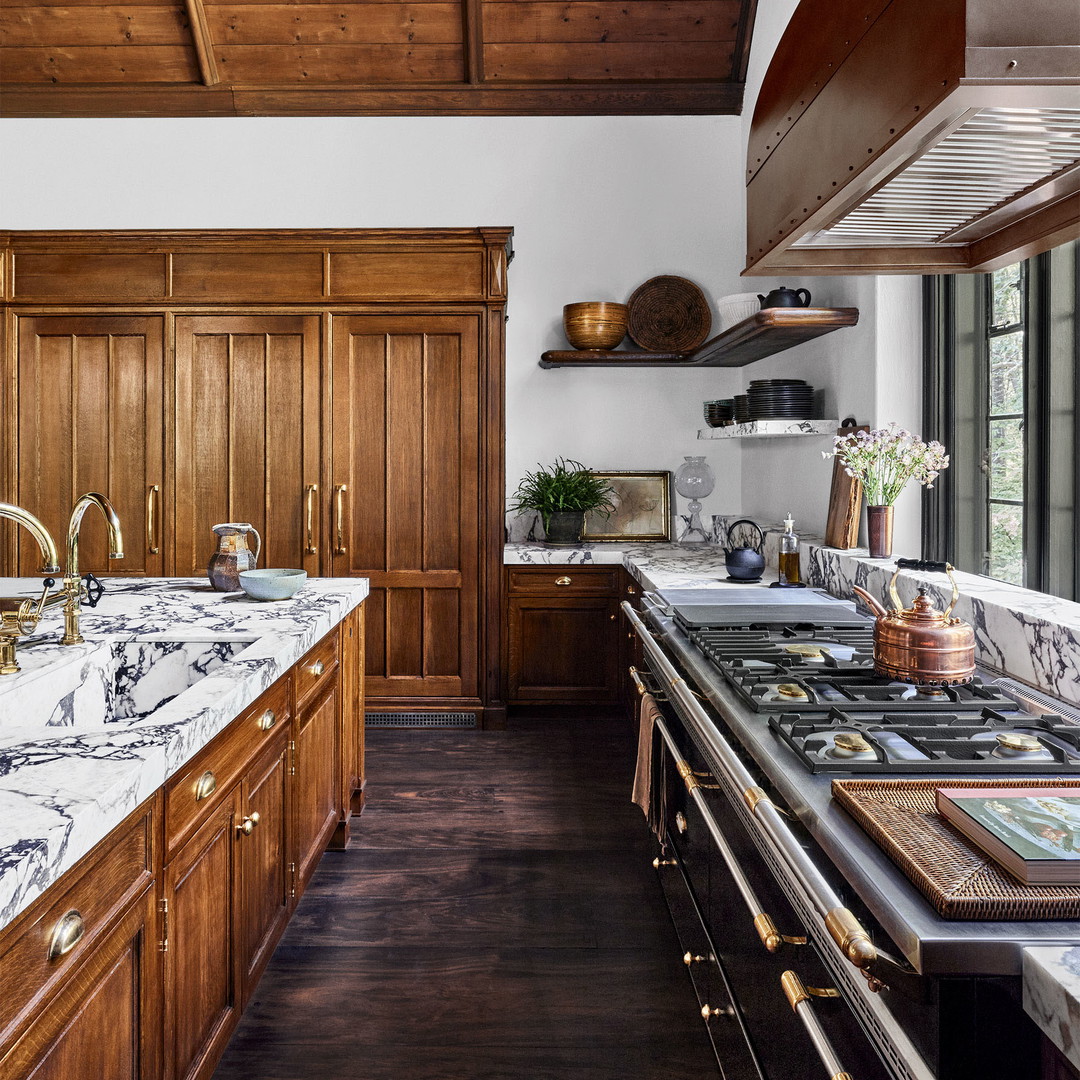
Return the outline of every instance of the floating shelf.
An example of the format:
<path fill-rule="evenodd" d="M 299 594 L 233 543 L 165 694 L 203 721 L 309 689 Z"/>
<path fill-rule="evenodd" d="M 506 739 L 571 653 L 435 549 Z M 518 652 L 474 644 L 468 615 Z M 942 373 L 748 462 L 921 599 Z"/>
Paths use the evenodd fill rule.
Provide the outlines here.
<path fill-rule="evenodd" d="M 795 420 L 782 419 L 756 420 L 724 427 L 700 429 L 698 433 L 698 440 L 713 440 L 739 438 L 789 437 L 808 436 L 818 437 L 825 436 L 834 436 L 839 426 L 839 420 L 823 419 Z"/>
<path fill-rule="evenodd" d="M 546 351 L 538 364 L 543 368 L 570 366 L 684 367 L 739 367 L 792 347 L 805 341 L 858 323 L 859 311 L 855 308 L 826 309 L 822 308 L 771 308 L 761 310 L 710 340 L 691 353 L 654 353 L 638 351 Z"/>

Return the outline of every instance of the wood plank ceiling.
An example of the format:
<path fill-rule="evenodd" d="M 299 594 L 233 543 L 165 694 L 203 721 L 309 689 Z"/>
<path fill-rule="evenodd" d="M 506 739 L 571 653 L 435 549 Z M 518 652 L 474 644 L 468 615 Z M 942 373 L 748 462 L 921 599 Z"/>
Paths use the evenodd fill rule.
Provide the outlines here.
<path fill-rule="evenodd" d="M 301 0 L 276 4 L 252 0 L 139 0 L 129 4 L 96 0 L 6 0 L 0 7 L 0 116 L 313 115 L 459 115 L 739 113 L 756 0 Z"/>

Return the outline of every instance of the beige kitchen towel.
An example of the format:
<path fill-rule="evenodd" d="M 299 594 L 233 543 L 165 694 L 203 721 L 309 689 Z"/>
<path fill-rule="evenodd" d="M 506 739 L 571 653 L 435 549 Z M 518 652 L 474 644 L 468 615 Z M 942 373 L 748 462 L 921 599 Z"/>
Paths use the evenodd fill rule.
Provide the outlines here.
<path fill-rule="evenodd" d="M 666 797 L 665 773 L 663 769 L 663 754 L 659 755 L 659 760 L 654 760 L 653 750 L 654 736 L 654 720 L 662 716 L 654 697 L 646 692 L 641 699 L 639 714 L 639 729 L 637 761 L 631 800 L 643 810 L 651 830 L 663 841 L 666 822 L 665 817 Z"/>

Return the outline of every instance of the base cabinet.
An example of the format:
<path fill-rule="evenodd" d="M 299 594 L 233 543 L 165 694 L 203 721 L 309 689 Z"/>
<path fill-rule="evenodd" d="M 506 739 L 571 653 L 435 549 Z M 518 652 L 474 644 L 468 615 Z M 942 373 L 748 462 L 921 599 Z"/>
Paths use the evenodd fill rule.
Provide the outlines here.
<path fill-rule="evenodd" d="M 348 818 L 362 774 L 362 674 L 351 667 L 362 658 L 362 616 L 332 632 L 166 782 L 165 786 L 0 933 L 0 1076 L 8 1080 L 207 1080 L 214 1068 L 328 842 Z M 57 931 L 75 920 L 79 928 L 68 951 L 52 955 Z"/>
<path fill-rule="evenodd" d="M 618 604 L 632 586 L 624 570 L 616 565 L 591 567 L 547 565 L 530 567 L 512 566 L 506 570 L 507 600 L 507 699 L 510 704 L 583 704 L 614 705 L 621 700 L 623 691 L 619 674 L 623 652 L 623 628 Z"/>

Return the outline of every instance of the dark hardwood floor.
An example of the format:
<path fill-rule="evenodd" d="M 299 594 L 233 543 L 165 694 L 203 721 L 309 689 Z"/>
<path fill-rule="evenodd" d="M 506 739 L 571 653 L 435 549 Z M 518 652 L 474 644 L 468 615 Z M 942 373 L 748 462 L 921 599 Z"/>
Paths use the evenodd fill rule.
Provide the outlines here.
<path fill-rule="evenodd" d="M 216 1080 L 556 1080 L 680 1080 L 717 1077 L 717 1067 L 651 862 L 656 850 L 639 809 L 630 803 L 633 739 L 626 720 L 583 717 L 572 719 L 511 718 L 507 731 L 376 729 L 368 732 L 368 803 L 347 851 L 326 853 L 215 1075 Z"/>

